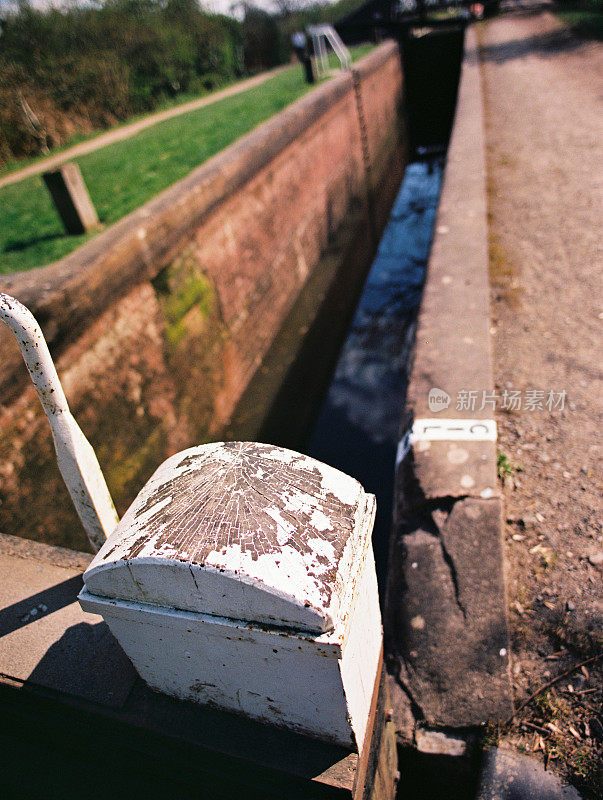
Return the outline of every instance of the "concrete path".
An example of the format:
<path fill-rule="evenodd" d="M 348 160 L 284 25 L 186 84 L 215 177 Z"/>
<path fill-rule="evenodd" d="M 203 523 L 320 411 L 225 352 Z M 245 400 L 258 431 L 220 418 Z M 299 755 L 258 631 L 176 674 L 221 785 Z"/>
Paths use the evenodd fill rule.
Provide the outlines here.
<path fill-rule="evenodd" d="M 576 670 L 518 715 L 504 738 L 508 747 L 533 754 L 589 793 L 597 783 L 597 750 L 601 745 L 601 661 L 580 669 L 580 662 L 601 651 L 603 623 L 601 592 L 603 541 L 600 518 L 602 389 L 601 374 L 601 256 L 603 149 L 603 48 L 598 43 L 577 38 L 549 13 L 533 14 L 520 10 L 480 25 L 480 55 L 484 88 L 490 228 L 491 324 L 500 450 L 508 461 L 504 485 L 506 515 L 505 556 L 512 641 L 512 671 L 516 706 L 541 686 L 570 669 Z M 511 403 L 512 391 L 522 407 Z"/>
<path fill-rule="evenodd" d="M 285 65 L 244 80 L 204 97 L 158 112 L 149 115 L 137 121 L 106 132 L 94 138 L 76 145 L 48 158 L 30 165 L 22 169 L 8 174 L 0 178 L 0 188 L 52 169 L 73 158 L 87 154 L 108 145 L 131 137 L 151 126 L 164 121 L 207 106 L 260 85 L 289 67 Z"/>
<path fill-rule="evenodd" d="M 422 416 L 435 416 L 417 403 L 433 385 L 454 395 L 456 379 L 468 390 L 488 389 L 488 350 L 492 349 L 495 409 L 487 402 L 486 411 L 497 420 L 500 450 L 508 459 L 509 474 L 504 478 L 505 554 L 488 549 L 494 533 L 474 518 L 459 541 L 469 547 L 475 538 L 480 551 L 469 558 L 438 519 L 420 538 L 408 533 L 403 551 L 405 598 L 397 609 L 390 603 L 384 619 L 386 632 L 393 630 L 388 613 L 396 612 L 404 658 L 391 693 L 399 735 L 410 727 L 418 753 L 401 767 L 405 800 L 573 800 L 600 797 L 600 750 L 603 739 L 600 662 L 580 663 L 601 650 L 601 579 L 603 539 L 597 513 L 600 506 L 601 353 L 600 258 L 602 143 L 603 50 L 598 44 L 577 38 L 549 13 L 532 13 L 523 3 L 512 12 L 478 26 L 480 48 L 472 53 L 470 30 L 457 111 L 417 336 L 414 375 L 408 397 Z M 453 618 L 455 600 L 462 602 L 458 638 L 468 641 L 474 627 L 488 617 L 491 593 L 466 582 L 467 566 L 495 575 L 504 557 L 508 585 L 511 646 L 510 670 L 517 714 L 503 713 L 497 733 L 501 747 L 482 752 L 479 765 L 463 754 L 462 735 L 450 735 L 472 701 L 492 721 L 492 680 L 484 699 L 469 691 L 471 674 L 453 638 L 437 633 L 430 648 L 423 645 L 437 621 L 427 601 L 438 594 L 421 579 L 422 557 L 412 543 L 438 545 L 437 534 L 455 567 L 455 594 L 439 605 L 446 625 Z M 414 469 L 423 489 L 454 474 L 436 454 L 433 441 L 422 453 L 415 446 Z M 491 289 L 489 310 L 487 289 L 470 285 L 486 267 L 489 253 Z M 484 100 L 486 163 L 479 181 L 482 140 L 480 130 L 482 92 Z M 567 392 L 564 408 L 547 408 L 548 392 Z M 519 705 L 557 676 L 562 678 L 522 710 Z M 462 340 L 455 341 L 454 325 L 442 336 L 447 315 L 455 313 Z M 444 717 L 441 710 L 452 689 L 461 695 Z M 519 392 L 523 406 L 510 409 L 505 393 Z M 472 459 L 462 458 L 463 471 L 476 478 Z M 447 731 L 428 731 L 440 703 L 438 722 Z M 445 587 L 445 569 L 427 571 Z M 488 237 L 486 242 L 485 184 L 488 191 Z M 498 613 L 503 618 L 504 595 L 498 590 Z M 469 128 L 469 119 L 479 110 L 480 124 Z M 417 370 L 422 364 L 425 380 L 417 384 Z M 426 471 L 426 452 L 437 471 Z M 475 69 L 471 92 L 465 87 Z M 423 720 L 415 724 L 417 705 Z M 458 681 L 448 680 L 457 667 Z M 431 326 L 424 326 L 431 309 Z"/>

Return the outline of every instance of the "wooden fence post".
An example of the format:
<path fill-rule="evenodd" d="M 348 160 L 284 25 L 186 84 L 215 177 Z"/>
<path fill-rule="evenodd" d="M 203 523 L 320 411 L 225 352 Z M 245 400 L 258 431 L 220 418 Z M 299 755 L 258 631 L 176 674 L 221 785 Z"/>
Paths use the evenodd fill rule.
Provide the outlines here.
<path fill-rule="evenodd" d="M 70 161 L 55 170 L 43 173 L 43 179 L 49 191 L 66 230 L 67 234 L 79 234 L 97 230 L 100 226 L 97 214 L 91 200 L 78 165 Z"/>

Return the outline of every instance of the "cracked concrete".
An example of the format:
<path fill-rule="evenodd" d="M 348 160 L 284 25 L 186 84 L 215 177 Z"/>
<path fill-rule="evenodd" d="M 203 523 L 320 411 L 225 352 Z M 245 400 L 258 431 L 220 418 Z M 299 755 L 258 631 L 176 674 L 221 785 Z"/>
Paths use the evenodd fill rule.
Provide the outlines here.
<path fill-rule="evenodd" d="M 396 479 L 396 503 L 384 619 L 387 660 L 398 740 L 421 747 L 427 733 L 439 733 L 443 736 L 427 736 L 429 749 L 447 753 L 447 740 L 489 721 L 506 719 L 512 710 L 501 532 L 503 508 L 496 475 L 496 443 L 492 441 L 433 441 L 423 436 L 414 440 L 398 467 Z M 488 403 L 478 401 L 470 409 L 456 402 L 460 391 L 475 391 L 478 398 L 492 393 L 484 144 L 480 73 L 475 57 L 475 33 L 468 29 L 455 126 L 450 146 L 423 300 L 417 326 L 414 364 L 409 386 L 406 414 L 416 419 L 489 419 L 494 415 Z M 450 397 L 448 408 L 434 410 L 428 396 L 434 387 Z"/>
<path fill-rule="evenodd" d="M 455 599 L 465 621 L 467 618 L 467 611 L 463 603 L 461 602 L 457 569 L 453 558 L 448 550 L 443 532 L 444 525 L 449 516 L 449 512 L 445 512 L 440 509 L 435 509 L 432 514 L 432 518 L 435 524 L 437 533 L 435 534 L 438 538 L 442 552 L 442 555 L 448 567 L 454 588 Z"/>
<path fill-rule="evenodd" d="M 488 719 L 502 719 L 511 712 L 510 688 L 508 677 L 508 635 L 504 610 L 504 590 L 500 536 L 501 504 L 499 499 L 462 498 L 448 508 L 429 503 L 398 520 L 397 534 L 392 545 L 390 587 L 385 618 L 390 670 L 410 705 L 411 719 L 404 710 L 399 712 L 401 736 L 408 739 L 418 720 L 432 727 L 466 728 L 480 725 Z"/>

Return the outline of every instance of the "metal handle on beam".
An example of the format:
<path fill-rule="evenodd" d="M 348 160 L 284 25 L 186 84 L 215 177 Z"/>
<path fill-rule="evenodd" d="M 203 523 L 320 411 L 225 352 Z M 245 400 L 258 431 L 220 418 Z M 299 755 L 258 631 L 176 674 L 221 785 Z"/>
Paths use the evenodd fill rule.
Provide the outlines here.
<path fill-rule="evenodd" d="M 100 548 L 119 520 L 104 478 L 93 449 L 72 416 L 46 342 L 38 324 L 29 310 L 13 297 L 0 292 L 0 318 L 14 334 L 39 397 L 50 424 L 59 468 L 94 551 Z"/>

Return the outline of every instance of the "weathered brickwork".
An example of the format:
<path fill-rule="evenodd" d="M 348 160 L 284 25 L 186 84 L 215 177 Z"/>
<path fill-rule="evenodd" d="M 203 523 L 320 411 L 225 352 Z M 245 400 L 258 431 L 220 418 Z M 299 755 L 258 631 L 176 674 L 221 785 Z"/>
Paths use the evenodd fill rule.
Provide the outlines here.
<path fill-rule="evenodd" d="M 3 278 L 0 288 L 28 304 L 44 329 L 73 413 L 94 447 L 121 515 L 160 461 L 180 449 L 218 436 L 304 283 L 351 208 L 366 207 L 366 178 L 357 108 L 350 74 L 343 74 L 319 88 L 62 261 L 31 272 Z M 6 330 L 0 331 L 0 531 L 85 550 L 88 544 L 56 469 L 50 434 L 16 347 Z M 379 183 L 393 157 L 404 152 L 401 109 L 402 77 L 398 47 L 387 42 L 358 64 L 376 200 L 379 204 Z"/>

